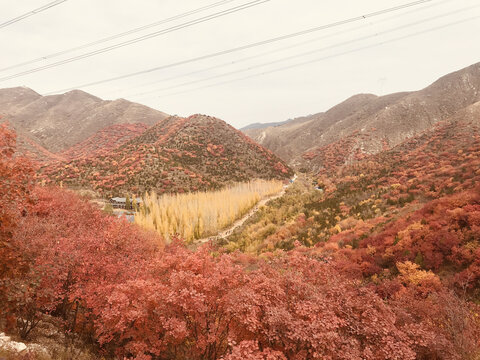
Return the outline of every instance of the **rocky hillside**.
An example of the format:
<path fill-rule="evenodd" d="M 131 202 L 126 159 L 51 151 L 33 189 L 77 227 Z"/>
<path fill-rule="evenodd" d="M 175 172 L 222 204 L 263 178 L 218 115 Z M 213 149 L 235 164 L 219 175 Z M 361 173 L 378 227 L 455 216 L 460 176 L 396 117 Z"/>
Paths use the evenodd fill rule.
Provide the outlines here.
<path fill-rule="evenodd" d="M 252 129 L 244 131 L 253 139 L 270 149 L 293 165 L 305 164 L 316 169 L 321 168 L 326 157 L 339 163 L 346 163 L 395 146 L 412 137 L 430 129 L 437 123 L 451 117 L 480 100 L 480 63 L 443 77 L 428 87 L 420 91 L 399 93 L 380 97 L 369 94 L 356 95 L 326 112 L 288 122 L 283 125 L 261 129 Z"/>
<path fill-rule="evenodd" d="M 61 95 L 43 96 L 28 88 L 19 87 L 15 88 L 0 89 L 0 117 L 8 121 L 19 132 L 50 152 L 57 153 L 65 150 L 85 140 L 103 128 L 118 124 L 127 124 L 140 123 L 150 126 L 166 118 L 166 114 L 148 107 L 121 99 L 113 101 L 106 101 L 82 91 L 78 90 L 71 91 Z"/>
<path fill-rule="evenodd" d="M 161 121 L 141 134 L 107 154 L 100 155 L 52 164 L 41 169 L 41 176 L 50 181 L 74 187 L 90 188 L 104 195 L 119 195 L 134 192 L 138 194 L 153 189 L 159 192 L 181 192 L 217 188 L 232 182 L 247 181 L 256 178 L 270 179 L 274 178 L 283 179 L 292 175 L 292 171 L 278 157 L 223 121 L 209 116 L 195 115 L 188 118 L 170 117 Z"/>

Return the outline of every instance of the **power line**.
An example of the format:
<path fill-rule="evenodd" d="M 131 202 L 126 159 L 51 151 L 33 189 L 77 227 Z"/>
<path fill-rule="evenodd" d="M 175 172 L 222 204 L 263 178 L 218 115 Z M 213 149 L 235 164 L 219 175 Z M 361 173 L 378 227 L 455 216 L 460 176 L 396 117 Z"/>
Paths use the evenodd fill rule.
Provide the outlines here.
<path fill-rule="evenodd" d="M 370 13 L 347 19 L 293 33 L 237 47 L 209 54 L 160 66 L 127 74 L 87 83 L 77 86 L 63 89 L 47 93 L 44 95 L 49 95 L 57 93 L 61 93 L 75 89 L 88 87 L 114 81 L 132 77 L 170 68 L 195 62 L 225 55 L 244 50 L 269 44 L 304 35 L 355 22 L 397 11 L 425 3 L 431 2 L 436 0 L 418 0 L 402 5 L 393 7 Z"/>
<path fill-rule="evenodd" d="M 353 53 L 381 46 L 387 44 L 399 41 L 416 36 L 422 35 L 428 33 L 438 30 L 472 21 L 480 18 L 480 16 L 473 16 L 475 17 L 466 18 L 458 21 L 435 27 L 426 30 L 413 33 L 388 40 L 382 42 L 361 47 L 331 55 L 306 61 L 299 63 L 286 66 L 259 73 L 252 74 L 241 78 L 232 79 L 195 88 L 158 96 L 158 98 L 162 98 L 196 91 L 199 90 L 218 86 L 230 83 L 249 79 L 295 68 L 325 60 L 326 60 Z"/>
<path fill-rule="evenodd" d="M 176 20 L 219 6 L 232 2 L 237 0 L 223 0 L 193 10 L 170 17 L 156 22 L 139 27 L 94 41 L 58 52 L 47 55 L 21 63 L 6 67 L 0 69 L 1 72 L 20 67 L 53 58 L 100 44 L 120 38 L 129 35 Z"/>
<path fill-rule="evenodd" d="M 134 94 L 130 96 L 141 96 L 161 91 L 164 91 L 207 81 L 240 73 L 267 66 L 273 65 L 277 63 L 314 54 L 314 53 L 321 52 L 335 48 L 384 35 L 393 32 L 431 21 L 446 17 L 479 7 L 480 5 L 475 5 L 469 7 L 420 20 L 411 23 L 398 26 L 392 29 L 350 40 L 318 49 L 311 50 L 283 58 L 271 61 L 224 73 L 201 79 L 185 82 L 177 85 L 151 90 L 138 94 Z M 265 55 L 265 53 L 259 55 L 251 56 L 249 59 Z M 219 68 L 218 67 L 210 67 L 209 69 Z M 279 50 L 275 50 L 272 52 L 276 52 Z M 296 44 L 291 47 L 297 46 Z"/>
<path fill-rule="evenodd" d="M 233 60 L 191 72 L 159 79 L 128 88 L 128 90 L 145 87 L 146 86 L 193 75 L 211 70 L 215 70 L 224 67 L 272 54 L 299 47 L 328 38 L 365 28 L 365 26 L 369 26 L 369 24 L 363 25 L 348 29 L 342 31 L 308 40 L 302 42 L 268 51 L 238 59 Z M 430 4 L 420 9 L 416 8 L 406 12 L 381 19 L 376 23 L 381 23 L 387 21 L 413 13 L 417 13 L 420 11 L 449 2 L 454 0 L 443 0 L 436 3 Z M 126 96 L 140 96 L 151 93 L 156 91 L 156 90 L 132 94 Z M 118 90 L 112 92 L 127 92 L 127 89 Z"/>
<path fill-rule="evenodd" d="M 11 75 L 0 78 L 0 82 L 12 79 L 37 72 L 86 58 L 136 43 L 185 28 L 195 25 L 217 18 L 241 11 L 270 1 L 272 0 L 255 0 L 247 3 L 200 18 L 181 24 L 136 38 L 87 53 L 36 68 L 28 70 Z"/>
<path fill-rule="evenodd" d="M 448 16 L 468 10 L 479 7 L 480 5 L 476 5 L 469 7 L 424 19 L 390 29 L 385 31 L 351 40 L 318 49 L 311 50 L 298 54 L 275 60 L 229 72 L 202 79 L 186 82 L 176 85 L 148 91 L 137 95 L 143 95 L 153 93 L 159 91 L 163 91 L 194 84 L 244 72 L 258 68 L 272 65 L 281 62 L 297 58 L 302 57 L 334 48 L 339 47 L 368 39 L 373 38 L 406 28 Z"/>
<path fill-rule="evenodd" d="M 7 21 L 0 24 L 0 28 L 3 28 L 22 20 L 29 17 L 61 4 L 62 3 L 67 1 L 69 0 L 56 0 L 41 7 L 37 8 L 19 16 Z"/>

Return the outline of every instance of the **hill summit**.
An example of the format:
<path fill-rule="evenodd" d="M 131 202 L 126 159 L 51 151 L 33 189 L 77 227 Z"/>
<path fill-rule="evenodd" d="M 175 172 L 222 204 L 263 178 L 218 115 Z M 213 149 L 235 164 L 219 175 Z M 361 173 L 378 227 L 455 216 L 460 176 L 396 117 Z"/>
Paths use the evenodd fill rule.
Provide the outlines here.
<path fill-rule="evenodd" d="M 167 114 L 140 104 L 121 99 L 111 101 L 104 100 L 80 90 L 75 90 L 59 95 L 43 96 L 26 87 L 0 89 L 0 117 L 9 122 L 21 136 L 29 138 L 28 142 L 34 142 L 48 151 L 54 153 L 59 153 L 85 140 L 100 130 L 113 125 L 141 123 L 150 126 L 166 118 Z"/>
<path fill-rule="evenodd" d="M 332 160 L 338 165 L 346 164 L 362 158 L 394 147 L 411 138 L 433 129 L 436 124 L 452 117 L 480 100 L 480 62 L 442 77 L 431 85 L 419 91 L 395 93 L 383 96 L 364 94 L 355 95 L 325 112 L 292 120 L 282 125 L 248 129 L 244 132 L 293 165 L 301 165 L 311 169 L 320 169 Z"/>
<path fill-rule="evenodd" d="M 293 174 L 286 164 L 270 151 L 257 144 L 241 132 L 221 120 L 209 116 L 196 114 L 187 118 L 174 116 L 166 118 L 137 136 L 107 154 L 103 153 L 94 156 L 51 164 L 41 169 L 41 176 L 50 181 L 76 187 L 89 188 L 105 195 L 116 195 L 134 192 L 139 194 L 152 189 L 161 193 L 168 192 L 181 192 L 219 188 L 229 183 L 250 180 L 255 178 L 272 179 L 285 179 Z"/>

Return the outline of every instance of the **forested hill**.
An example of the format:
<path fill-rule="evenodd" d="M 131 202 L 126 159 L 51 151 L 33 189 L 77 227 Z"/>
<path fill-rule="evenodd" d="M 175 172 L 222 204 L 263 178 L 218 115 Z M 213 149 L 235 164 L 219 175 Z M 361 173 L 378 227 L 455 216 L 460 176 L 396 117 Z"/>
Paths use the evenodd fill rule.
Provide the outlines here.
<path fill-rule="evenodd" d="M 218 188 L 232 182 L 247 181 L 255 178 L 274 179 L 285 179 L 293 175 L 292 170 L 278 157 L 223 121 L 212 117 L 201 115 L 194 115 L 188 118 L 170 117 L 161 121 L 138 136 L 110 152 L 91 157 L 86 157 L 72 161 L 58 162 L 45 166 L 41 170 L 41 177 L 52 183 L 61 183 L 65 185 L 92 189 L 106 195 L 133 193 L 142 193 L 149 190 L 156 190 L 160 193 L 167 192 L 182 192 Z"/>

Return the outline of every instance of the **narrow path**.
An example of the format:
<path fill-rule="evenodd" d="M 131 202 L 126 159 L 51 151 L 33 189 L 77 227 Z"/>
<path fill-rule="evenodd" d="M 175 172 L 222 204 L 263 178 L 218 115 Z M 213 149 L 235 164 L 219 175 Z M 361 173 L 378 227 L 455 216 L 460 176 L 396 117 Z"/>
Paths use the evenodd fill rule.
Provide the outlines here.
<path fill-rule="evenodd" d="M 296 179 L 298 175 L 294 174 L 296 175 L 292 178 L 293 182 L 289 182 L 279 193 L 266 198 L 261 200 L 245 215 L 241 218 L 236 221 L 229 227 L 220 232 L 216 235 L 205 238 L 194 240 L 193 244 L 201 244 L 227 237 L 232 234 L 234 230 L 241 226 L 263 206 L 269 201 L 274 200 L 283 196 L 288 188 Z"/>

